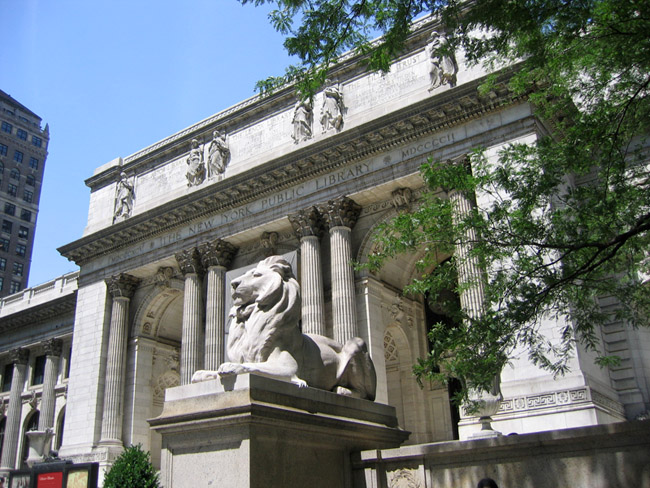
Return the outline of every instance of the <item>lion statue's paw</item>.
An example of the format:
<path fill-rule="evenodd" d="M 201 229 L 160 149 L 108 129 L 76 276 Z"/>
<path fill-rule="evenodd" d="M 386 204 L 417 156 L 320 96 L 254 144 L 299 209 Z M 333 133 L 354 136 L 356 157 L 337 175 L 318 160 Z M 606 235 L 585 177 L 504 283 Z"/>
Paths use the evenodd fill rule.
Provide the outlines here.
<path fill-rule="evenodd" d="M 245 368 L 240 364 L 236 363 L 226 362 L 219 366 L 217 373 L 220 375 L 232 375 L 241 374 L 246 372 Z"/>
<path fill-rule="evenodd" d="M 192 383 L 196 383 L 216 379 L 218 375 L 216 371 L 198 370 L 193 375 L 191 381 Z"/>
<path fill-rule="evenodd" d="M 308 385 L 306 381 L 302 379 L 297 377 L 293 377 L 291 380 L 292 383 L 297 385 L 300 388 L 304 388 L 308 387 Z"/>

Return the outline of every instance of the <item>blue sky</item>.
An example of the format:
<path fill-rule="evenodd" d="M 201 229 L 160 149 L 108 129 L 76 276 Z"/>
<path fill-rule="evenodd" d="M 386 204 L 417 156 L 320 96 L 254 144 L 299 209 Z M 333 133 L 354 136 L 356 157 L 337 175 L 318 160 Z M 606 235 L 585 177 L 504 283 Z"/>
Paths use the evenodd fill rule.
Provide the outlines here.
<path fill-rule="evenodd" d="M 272 29 L 266 17 L 271 8 L 244 6 L 232 0 L 0 0 L 0 88 L 43 118 L 43 123 L 49 123 L 51 136 L 39 212 L 29 286 L 33 286 L 78 268 L 60 255 L 55 248 L 81 238 L 87 219 L 89 191 L 84 182 L 97 167 L 115 158 L 129 155 L 253 95 L 255 82 L 270 75 L 280 75 L 290 61 L 282 46 L 283 38 Z"/>

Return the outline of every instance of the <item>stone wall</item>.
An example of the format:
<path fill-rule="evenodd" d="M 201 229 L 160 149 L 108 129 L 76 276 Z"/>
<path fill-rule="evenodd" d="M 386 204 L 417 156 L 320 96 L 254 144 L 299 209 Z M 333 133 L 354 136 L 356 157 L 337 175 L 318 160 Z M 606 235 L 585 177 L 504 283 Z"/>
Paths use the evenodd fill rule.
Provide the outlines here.
<path fill-rule="evenodd" d="M 474 488 L 480 479 L 487 477 L 494 479 L 500 488 L 548 488 L 571 487 L 610 488 L 650 488 L 650 420 L 622 423 L 471 441 L 459 441 L 417 445 L 387 450 L 362 452 L 353 459 L 354 488 L 403 488 Z"/>

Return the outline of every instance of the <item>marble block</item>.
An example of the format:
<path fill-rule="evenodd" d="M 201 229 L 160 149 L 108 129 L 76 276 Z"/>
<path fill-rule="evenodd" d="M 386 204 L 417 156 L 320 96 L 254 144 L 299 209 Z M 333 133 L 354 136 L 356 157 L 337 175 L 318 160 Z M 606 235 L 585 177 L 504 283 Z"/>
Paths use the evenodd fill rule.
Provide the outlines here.
<path fill-rule="evenodd" d="M 350 454 L 361 450 L 398 447 L 410 434 L 398 427 L 394 407 L 311 388 L 300 388 L 293 384 L 260 376 L 247 374 L 167 389 L 162 415 L 149 421 L 151 428 L 162 435 L 161 480 L 164 487 L 186 488 L 227 486 L 231 488 L 276 487 L 352 487 Z"/>

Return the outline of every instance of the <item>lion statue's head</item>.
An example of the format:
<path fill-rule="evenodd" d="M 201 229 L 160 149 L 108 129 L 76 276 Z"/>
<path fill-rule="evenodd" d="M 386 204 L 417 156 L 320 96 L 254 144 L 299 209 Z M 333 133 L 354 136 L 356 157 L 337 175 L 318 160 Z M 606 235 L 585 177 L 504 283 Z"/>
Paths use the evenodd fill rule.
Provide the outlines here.
<path fill-rule="evenodd" d="M 299 330 L 300 306 L 299 285 L 293 274 L 290 264 L 280 256 L 272 256 L 260 262 L 257 266 L 231 282 L 232 289 L 233 305 L 230 314 L 230 327 L 228 345 L 228 355 L 231 361 L 240 362 L 260 362 L 265 360 L 273 348 L 275 340 L 280 336 Z"/>

